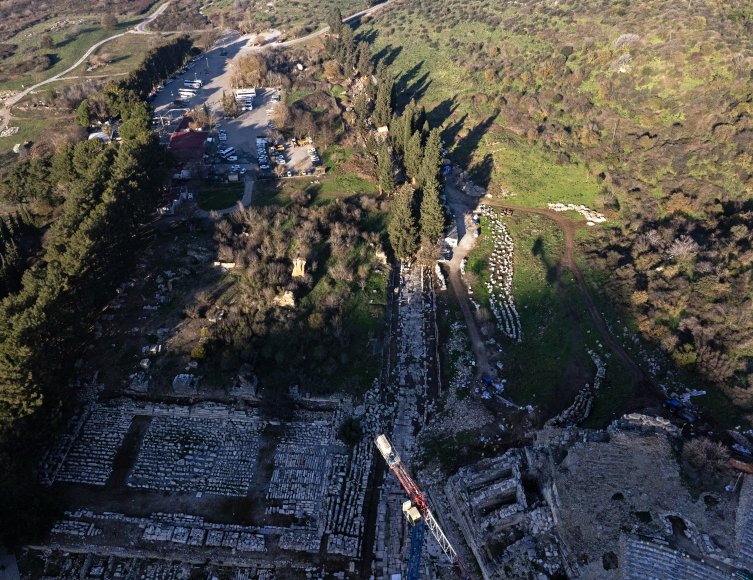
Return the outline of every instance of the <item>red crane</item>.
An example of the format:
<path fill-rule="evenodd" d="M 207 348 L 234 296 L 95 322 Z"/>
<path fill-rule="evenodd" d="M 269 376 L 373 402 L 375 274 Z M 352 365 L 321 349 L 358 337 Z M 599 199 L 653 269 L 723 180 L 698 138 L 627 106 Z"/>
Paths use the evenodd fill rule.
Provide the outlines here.
<path fill-rule="evenodd" d="M 384 434 L 376 438 L 375 443 L 390 468 L 395 474 L 413 503 L 419 512 L 449 561 L 454 567 L 461 580 L 472 580 L 471 576 L 461 561 L 457 553 L 434 518 L 429 509 L 423 493 L 408 474 L 404 467 L 398 454 Z"/>

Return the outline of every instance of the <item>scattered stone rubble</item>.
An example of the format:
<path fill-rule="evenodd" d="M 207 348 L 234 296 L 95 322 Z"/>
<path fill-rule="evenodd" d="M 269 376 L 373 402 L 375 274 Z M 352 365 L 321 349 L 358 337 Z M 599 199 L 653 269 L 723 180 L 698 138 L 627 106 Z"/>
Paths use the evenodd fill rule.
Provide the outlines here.
<path fill-rule="evenodd" d="M 594 379 L 593 386 L 588 384 L 577 394 L 573 403 L 558 415 L 552 418 L 545 423 L 545 427 L 554 427 L 561 426 L 576 425 L 583 421 L 589 416 L 595 397 L 599 390 L 601 382 L 605 375 L 606 365 L 597 354 L 589 349 L 588 352 L 596 365 L 597 369 L 597 373 Z"/>
<path fill-rule="evenodd" d="M 489 219 L 488 229 L 494 242 L 494 249 L 489 260 L 490 280 L 487 284 L 490 294 L 490 307 L 498 322 L 499 329 L 507 336 L 522 343 L 522 332 L 519 314 L 516 309 L 512 292 L 512 286 L 514 263 L 514 242 L 507 232 L 506 226 L 500 219 L 498 214 L 488 206 L 483 205 L 479 207 L 481 215 Z"/>
<path fill-rule="evenodd" d="M 594 225 L 594 223 L 606 222 L 606 218 L 600 213 L 590 209 L 584 205 L 580 205 L 556 203 L 549 203 L 548 205 L 549 209 L 559 212 L 570 211 L 575 211 L 588 219 L 588 225 Z"/>

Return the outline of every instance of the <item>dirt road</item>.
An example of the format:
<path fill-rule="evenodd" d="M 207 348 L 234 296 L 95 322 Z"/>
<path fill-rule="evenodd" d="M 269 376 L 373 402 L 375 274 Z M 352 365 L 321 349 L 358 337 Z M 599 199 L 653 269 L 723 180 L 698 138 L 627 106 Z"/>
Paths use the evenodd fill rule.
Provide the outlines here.
<path fill-rule="evenodd" d="M 552 219 L 563 232 L 565 239 L 565 246 L 564 255 L 560 267 L 566 267 L 571 270 L 586 304 L 587 308 L 603 339 L 626 364 L 630 369 L 637 385 L 648 383 L 652 383 L 651 379 L 635 361 L 620 343 L 613 337 L 599 311 L 595 305 L 585 282 L 583 274 L 576 262 L 574 252 L 574 235 L 576 230 L 584 225 L 579 222 L 575 222 L 552 210 L 522 207 L 486 200 L 483 202 L 491 206 L 511 209 L 516 211 L 539 214 Z"/>

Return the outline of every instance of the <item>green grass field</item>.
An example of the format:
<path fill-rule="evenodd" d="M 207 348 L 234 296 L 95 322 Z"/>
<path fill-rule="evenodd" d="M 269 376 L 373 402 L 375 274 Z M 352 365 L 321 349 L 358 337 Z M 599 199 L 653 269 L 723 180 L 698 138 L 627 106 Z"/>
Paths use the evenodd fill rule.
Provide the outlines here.
<path fill-rule="evenodd" d="M 67 69 L 83 56 L 92 45 L 107 38 L 126 31 L 140 21 L 144 19 L 143 15 L 125 17 L 121 19 L 116 30 L 106 30 L 100 25 L 98 17 L 82 17 L 81 33 L 71 40 L 65 39 L 65 35 L 73 24 L 54 32 L 49 33 L 55 44 L 54 48 L 48 50 L 40 49 L 30 54 L 24 54 L 25 50 L 39 46 L 40 39 L 54 22 L 65 19 L 61 18 L 52 19 L 29 28 L 8 41 L 18 46 L 14 55 L 4 61 L 3 66 L 8 67 L 34 54 L 48 54 L 53 55 L 54 64 L 46 71 L 25 73 L 11 78 L 4 78 L 2 84 L 4 89 L 20 89 L 24 86 L 28 86 L 49 78 Z M 101 48 L 106 52 L 107 43 Z M 142 38 L 143 45 L 147 45 L 146 41 Z"/>

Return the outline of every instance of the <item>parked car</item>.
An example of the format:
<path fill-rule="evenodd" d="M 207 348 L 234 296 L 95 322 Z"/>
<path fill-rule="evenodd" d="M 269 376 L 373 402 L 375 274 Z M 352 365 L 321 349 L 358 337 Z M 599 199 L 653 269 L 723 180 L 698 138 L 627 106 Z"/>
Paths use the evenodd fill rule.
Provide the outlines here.
<path fill-rule="evenodd" d="M 193 193 L 189 192 L 188 195 L 188 199 L 189 201 L 193 201 L 194 198 Z"/>
<path fill-rule="evenodd" d="M 269 165 L 264 164 L 259 166 L 261 168 L 259 169 L 267 170 L 269 169 Z"/>
<path fill-rule="evenodd" d="M 235 171 L 240 169 L 240 165 L 235 164 L 237 165 L 231 165 L 231 170 Z"/>
<path fill-rule="evenodd" d="M 237 161 L 238 159 L 239 158 L 235 155 L 232 155 L 227 158 L 228 161 Z"/>
<path fill-rule="evenodd" d="M 239 171 L 240 174 L 243 175 L 247 172 L 246 168 L 241 168 Z"/>

